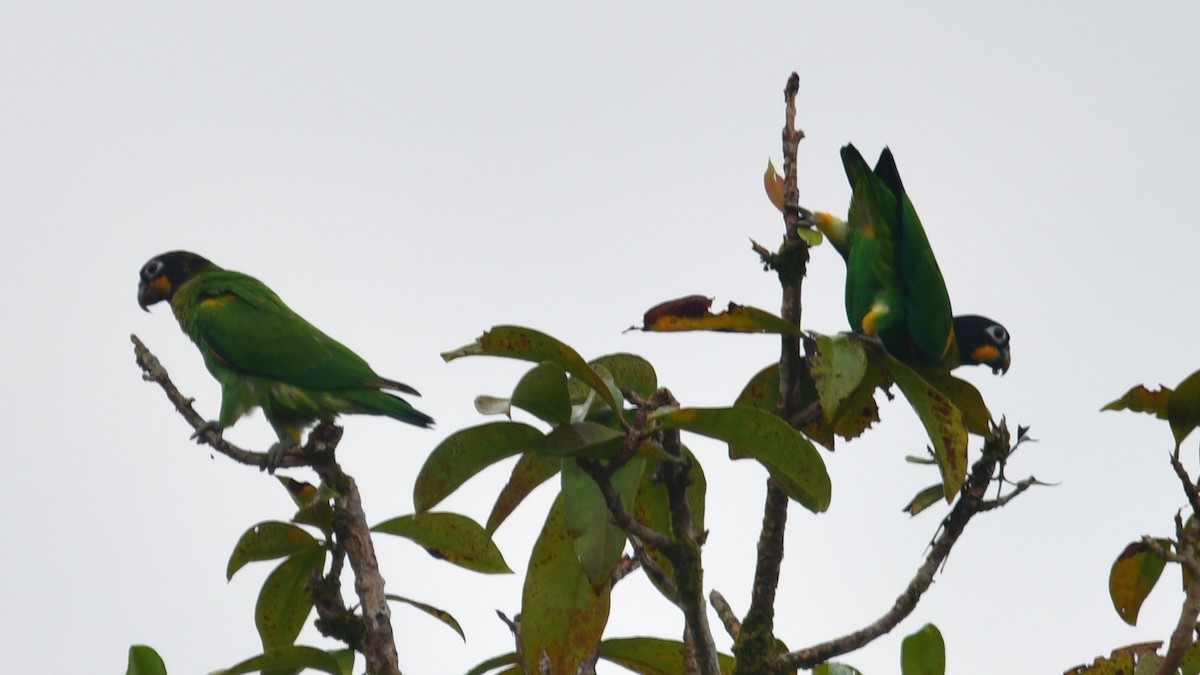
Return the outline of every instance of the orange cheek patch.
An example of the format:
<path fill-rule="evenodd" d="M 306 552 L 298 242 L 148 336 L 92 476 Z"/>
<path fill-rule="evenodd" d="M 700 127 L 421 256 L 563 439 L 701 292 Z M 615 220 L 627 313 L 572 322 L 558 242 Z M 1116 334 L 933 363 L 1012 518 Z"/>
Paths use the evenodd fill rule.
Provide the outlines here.
<path fill-rule="evenodd" d="M 990 363 L 999 358 L 999 350 L 994 346 L 988 345 L 984 345 L 973 350 L 971 354 L 973 360 L 980 363 Z"/>
<path fill-rule="evenodd" d="M 159 295 L 166 296 L 170 294 L 172 287 L 171 283 L 167 277 L 163 276 L 159 276 L 150 282 L 149 287 Z"/>

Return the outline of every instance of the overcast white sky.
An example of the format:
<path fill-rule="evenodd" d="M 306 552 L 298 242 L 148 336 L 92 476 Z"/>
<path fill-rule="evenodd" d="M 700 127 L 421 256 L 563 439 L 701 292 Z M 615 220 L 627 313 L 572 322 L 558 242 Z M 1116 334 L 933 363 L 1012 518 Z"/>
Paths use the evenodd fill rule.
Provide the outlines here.
<path fill-rule="evenodd" d="M 944 632 L 951 673 L 1059 672 L 1122 644 L 1168 637 L 1182 596 L 1173 570 L 1148 601 L 1137 629 L 1121 623 L 1106 596 L 1108 567 L 1126 543 L 1145 533 L 1170 534 L 1172 513 L 1186 504 L 1166 462 L 1170 433 L 1148 417 L 1096 411 L 1136 382 L 1174 384 L 1197 367 L 1196 280 L 1200 65 L 1194 46 L 1200 11 L 1193 3 L 1005 2 L 989 8 L 951 3 L 490 4 L 37 2 L 0 4 L 0 290 L 5 468 L 0 474 L 0 649 L 10 672 L 120 673 L 129 643 L 155 645 L 173 673 L 206 673 L 258 652 L 253 599 L 270 565 L 253 565 L 226 584 L 224 566 L 236 538 L 255 521 L 288 518 L 291 503 L 269 478 L 198 449 L 159 390 L 140 381 L 127 335 L 141 335 L 204 414 L 216 416 L 220 391 L 164 306 L 144 315 L 134 302 L 138 267 L 157 252 L 184 247 L 267 281 L 294 309 L 365 356 L 379 371 L 421 389 L 419 407 L 439 419 L 434 432 L 373 418 L 348 418 L 341 460 L 360 481 L 373 522 L 411 511 L 411 482 L 425 454 L 451 430 L 478 423 L 473 396 L 508 393 L 524 367 L 485 358 L 444 364 L 438 355 L 500 322 L 530 325 L 572 343 L 588 358 L 620 350 L 643 354 L 685 405 L 728 405 L 751 375 L 778 355 L 776 339 L 762 336 L 622 334 L 655 302 L 695 292 L 775 310 L 779 287 L 748 248 L 748 237 L 775 245 L 782 223 L 760 187 L 767 158 L 778 160 L 784 81 L 800 72 L 802 204 L 842 212 L 849 196 L 836 149 L 851 140 L 869 157 L 890 144 L 937 253 L 957 310 L 999 318 L 1013 333 L 1013 368 L 1005 378 L 965 371 L 993 408 L 1042 440 L 1016 455 L 1008 475 L 1056 482 L 974 522 L 915 614 L 894 633 L 843 660 L 870 674 L 897 672 L 900 638 L 932 620 Z M 869 436 L 825 456 L 835 486 L 832 510 L 819 518 L 793 507 L 779 605 L 778 634 L 794 649 L 855 629 L 885 611 L 919 563 L 943 509 L 909 520 L 899 508 L 934 475 L 902 461 L 926 442 L 910 408 L 895 401 Z M 438 562 L 404 541 L 378 542 L 390 591 L 440 604 L 461 620 L 469 642 L 403 606 L 393 611 L 405 673 L 458 673 L 512 645 L 492 610 L 518 611 L 521 577 L 479 577 Z M 749 462 L 729 463 L 722 446 L 692 439 L 710 477 L 706 584 L 746 610 L 765 472 Z M 642 579 L 617 587 L 608 635 L 679 636 L 680 620 Z M 844 329 L 841 259 L 827 246 L 815 251 L 806 291 L 805 328 L 830 333 Z M 521 570 L 555 488 L 543 487 L 496 536 L 511 566 Z M 483 474 L 444 506 L 484 520 L 508 467 Z M 270 427 L 257 415 L 228 433 L 234 442 L 266 448 Z"/>

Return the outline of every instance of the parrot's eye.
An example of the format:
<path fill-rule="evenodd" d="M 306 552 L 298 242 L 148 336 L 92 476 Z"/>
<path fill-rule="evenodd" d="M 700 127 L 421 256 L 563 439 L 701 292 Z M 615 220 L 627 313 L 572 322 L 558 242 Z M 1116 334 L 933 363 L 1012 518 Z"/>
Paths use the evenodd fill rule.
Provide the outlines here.
<path fill-rule="evenodd" d="M 996 344 L 1003 344 L 1009 341 L 1009 337 L 1005 329 L 999 325 L 991 325 L 986 329 L 986 333 L 993 339 Z"/>
<path fill-rule="evenodd" d="M 158 260 L 152 260 L 145 265 L 142 272 L 143 277 L 147 279 L 152 279 L 160 275 L 164 266 L 162 262 Z"/>

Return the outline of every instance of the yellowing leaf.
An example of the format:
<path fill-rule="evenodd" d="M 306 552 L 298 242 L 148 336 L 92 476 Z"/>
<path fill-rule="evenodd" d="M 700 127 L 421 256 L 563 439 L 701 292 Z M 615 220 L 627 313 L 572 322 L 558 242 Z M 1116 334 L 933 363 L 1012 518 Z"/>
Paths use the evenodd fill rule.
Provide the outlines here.
<path fill-rule="evenodd" d="M 880 350 L 871 350 L 890 374 L 910 404 L 917 413 L 932 442 L 935 457 L 942 475 L 944 491 L 947 501 L 952 501 L 965 481 L 968 468 L 967 456 L 968 430 L 963 414 L 946 396 L 919 375 L 916 371 Z"/>
<path fill-rule="evenodd" d="M 722 332 L 764 333 L 800 335 L 799 329 L 776 315 L 757 308 L 730 303 L 724 312 L 714 314 L 709 311 L 711 299 L 701 296 L 690 296 L 658 304 L 645 313 L 642 330 L 653 332 L 670 332 L 703 330 Z"/>
<path fill-rule="evenodd" d="M 467 356 L 486 355 L 529 361 L 536 363 L 549 362 L 556 364 L 569 374 L 581 380 L 594 390 L 619 415 L 621 409 L 609 388 L 600 377 L 573 348 L 550 336 L 535 330 L 519 326 L 504 325 L 493 327 L 474 342 L 457 349 L 442 353 L 442 357 L 446 362 Z"/>
<path fill-rule="evenodd" d="M 306 531 L 294 524 L 276 521 L 266 521 L 250 527 L 239 539 L 227 564 L 227 580 L 242 567 L 249 562 L 283 558 L 307 550 L 320 548 L 320 543 Z"/>
<path fill-rule="evenodd" d="M 783 178 L 777 173 L 772 161 L 769 160 L 767 169 L 764 174 L 764 188 L 771 203 L 779 210 L 783 212 L 785 208 L 785 198 L 786 186 Z"/>
<path fill-rule="evenodd" d="M 599 589 L 594 588 L 576 556 L 575 539 L 568 525 L 562 494 L 551 508 L 544 526 L 531 552 L 522 597 L 521 644 L 525 662 L 525 672 L 532 673 L 540 672 L 538 664 L 545 654 L 552 673 L 575 673 L 581 661 L 598 645 L 609 615 L 610 587 L 607 583 Z"/>
<path fill-rule="evenodd" d="M 431 616 L 440 621 L 458 633 L 465 643 L 465 634 L 458 621 L 449 612 L 425 603 L 420 602 L 401 596 L 393 594 L 386 594 L 386 598 L 391 601 L 400 602 L 413 607 Z"/>
<path fill-rule="evenodd" d="M 1126 392 L 1122 397 L 1107 404 L 1101 410 L 1110 410 L 1114 411 L 1127 410 L 1151 414 L 1161 419 L 1167 419 L 1167 403 L 1174 390 L 1162 386 L 1160 390 L 1151 390 L 1142 385 L 1137 385 Z"/>
<path fill-rule="evenodd" d="M 598 651 L 599 657 L 617 664 L 639 675 L 676 675 L 683 672 L 684 656 L 684 644 L 678 641 L 646 637 L 607 639 L 600 644 Z M 718 653 L 718 662 L 722 675 L 731 675 L 735 664 L 733 657 Z"/>
<path fill-rule="evenodd" d="M 507 573 L 511 572 L 501 553 L 485 529 L 466 516 L 453 513 L 427 512 L 421 514 L 397 517 L 372 527 L 371 531 L 404 537 L 418 544 L 435 557 L 467 569 L 486 574 Z"/>
<path fill-rule="evenodd" d="M 1110 572 L 1109 585 L 1110 598 L 1118 615 L 1129 625 L 1136 625 L 1137 617 L 1143 602 L 1157 582 L 1165 566 L 1165 560 L 1151 552 L 1143 542 L 1130 543 L 1113 564 Z M 1169 541 L 1159 539 L 1159 543 L 1164 546 L 1169 546 Z"/>
<path fill-rule="evenodd" d="M 260 591 L 255 610 L 255 622 L 265 651 L 293 644 L 312 609 L 312 599 L 305 587 L 314 573 L 322 568 L 325 560 L 325 549 L 318 548 L 295 554 L 279 565 L 266 579 Z"/>
<path fill-rule="evenodd" d="M 419 512 L 428 511 L 481 470 L 508 457 L 534 450 L 540 450 L 544 440 L 542 432 L 532 426 L 515 422 L 495 422 L 457 431 L 445 439 L 432 451 L 420 470 L 413 488 L 414 508 Z"/>
<path fill-rule="evenodd" d="M 829 507 L 831 496 L 830 480 L 821 456 L 811 442 L 774 414 L 753 408 L 737 406 L 730 408 L 682 408 L 657 414 L 653 417 L 664 428 L 676 428 L 722 440 L 730 445 L 732 455 L 737 448 L 736 456 L 751 457 L 765 466 L 787 496 L 814 512 L 822 512 Z"/>
<path fill-rule="evenodd" d="M 560 470 L 562 459 L 555 457 L 542 457 L 539 452 L 530 451 L 522 454 L 511 472 L 510 478 L 498 497 L 489 516 L 486 526 L 487 533 L 494 533 L 513 511 L 536 487 L 556 474 Z"/>

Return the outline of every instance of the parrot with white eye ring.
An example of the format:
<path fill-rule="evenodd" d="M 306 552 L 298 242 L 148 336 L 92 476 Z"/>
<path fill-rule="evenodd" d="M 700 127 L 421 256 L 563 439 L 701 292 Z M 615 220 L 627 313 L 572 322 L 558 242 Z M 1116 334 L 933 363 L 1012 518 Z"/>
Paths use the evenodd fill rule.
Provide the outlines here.
<path fill-rule="evenodd" d="M 317 421 L 329 421 L 343 413 L 383 415 L 420 427 L 429 428 L 435 421 L 392 392 L 420 396 L 411 386 L 379 376 L 362 358 L 300 317 L 263 283 L 251 276 L 221 268 L 202 256 L 186 251 L 172 251 L 152 258 L 141 268 L 137 302 L 144 310 L 161 301 L 168 301 L 180 326 L 200 350 L 206 367 L 223 388 L 219 418 L 202 425 L 192 437 L 197 439 L 208 430 L 219 434 L 256 407 L 261 408 L 279 439 L 268 451 L 267 468 L 272 472 L 287 451 L 298 446 L 302 431 Z"/>
<path fill-rule="evenodd" d="M 903 185 L 890 149 L 884 148 L 873 171 L 853 145 L 846 145 L 840 153 L 853 192 L 846 222 L 826 213 L 814 213 L 815 224 L 845 260 L 847 267 L 845 302 L 847 317 L 853 329 L 880 338 L 888 352 L 901 361 L 947 371 L 962 365 L 986 365 L 999 375 L 1008 371 L 1011 361 L 1009 333 L 1000 323 L 980 315 L 952 315 L 949 293 L 924 230 Z"/>

